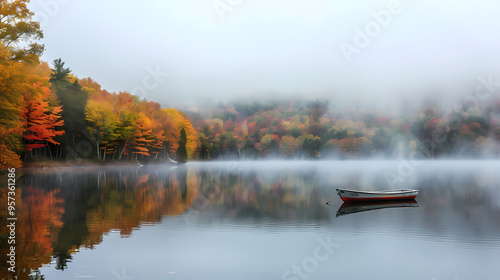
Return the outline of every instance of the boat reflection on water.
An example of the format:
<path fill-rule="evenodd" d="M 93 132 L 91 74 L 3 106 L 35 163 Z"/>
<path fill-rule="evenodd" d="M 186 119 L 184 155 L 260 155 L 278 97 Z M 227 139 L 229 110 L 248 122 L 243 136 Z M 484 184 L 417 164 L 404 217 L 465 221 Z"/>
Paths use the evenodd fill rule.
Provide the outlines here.
<path fill-rule="evenodd" d="M 403 200 L 399 201 L 395 201 L 373 202 L 344 202 L 338 210 L 336 217 L 349 214 L 368 211 L 389 208 L 412 207 L 419 207 L 416 200 Z"/>

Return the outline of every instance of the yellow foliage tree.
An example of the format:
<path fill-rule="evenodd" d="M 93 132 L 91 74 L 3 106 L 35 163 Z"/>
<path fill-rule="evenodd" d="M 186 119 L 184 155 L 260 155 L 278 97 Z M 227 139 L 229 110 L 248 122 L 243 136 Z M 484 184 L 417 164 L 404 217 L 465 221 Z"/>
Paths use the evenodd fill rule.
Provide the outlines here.
<path fill-rule="evenodd" d="M 188 158 L 192 158 L 194 152 L 200 145 L 199 137 L 191 122 L 184 114 L 184 113 L 174 108 L 162 109 L 168 116 L 171 116 L 177 125 L 179 130 L 183 129 L 185 130 L 187 139 L 186 146 Z"/>

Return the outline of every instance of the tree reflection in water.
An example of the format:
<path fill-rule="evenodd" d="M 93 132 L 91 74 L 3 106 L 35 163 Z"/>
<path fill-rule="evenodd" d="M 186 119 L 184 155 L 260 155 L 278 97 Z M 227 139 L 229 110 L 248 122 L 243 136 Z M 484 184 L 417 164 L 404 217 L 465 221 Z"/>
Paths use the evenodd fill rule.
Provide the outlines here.
<path fill-rule="evenodd" d="M 23 176 L 17 180 L 16 209 L 17 216 L 16 247 L 16 266 L 18 279 L 44 279 L 35 270 L 52 262 L 57 269 L 65 270 L 72 260 L 72 256 L 82 248 L 92 249 L 103 241 L 103 236 L 117 230 L 123 238 L 131 236 L 134 230 L 146 224 L 155 224 L 168 217 L 182 215 L 195 226 L 223 226 L 222 221 L 247 226 L 257 226 L 264 224 L 270 230 L 303 225 L 331 224 L 337 212 L 325 206 L 325 202 L 335 198 L 333 189 L 340 186 L 353 186 L 362 189 L 384 188 L 383 172 L 357 169 L 346 172 L 339 169 L 322 168 L 320 164 L 305 168 L 298 164 L 292 168 L 269 168 L 255 164 L 251 167 L 240 168 L 238 164 L 201 162 L 178 166 L 164 165 L 117 167 L 83 167 L 25 170 Z M 500 229 L 497 217 L 500 211 L 498 203 L 498 192 L 494 187 L 499 178 L 476 171 L 465 172 L 450 169 L 448 173 L 430 168 L 426 171 L 419 171 L 415 174 L 413 187 L 420 189 L 418 201 L 423 230 L 439 235 L 443 228 L 461 227 L 483 228 L 482 235 Z M 0 225 L 2 229 L 0 252 L 2 267 L 6 266 L 6 256 L 8 251 L 5 207 L 0 207 Z M 6 196 L 1 195 L 0 204 L 7 205 Z M 3 271 L 0 278 L 13 278 Z"/>
<path fill-rule="evenodd" d="M 196 198 L 205 200 L 223 216 L 237 218 L 250 218 L 267 217 L 271 219 L 290 219 L 301 218 L 308 219 L 312 216 L 318 216 L 319 207 L 314 211 L 308 211 L 310 205 L 320 205 L 320 195 L 314 185 L 304 189 L 306 178 L 279 176 L 265 178 L 254 172 L 245 174 L 210 169 L 185 166 L 155 166 L 108 168 L 82 167 L 74 168 L 58 168 L 51 170 L 26 170 L 22 178 L 18 179 L 18 197 L 22 198 L 18 204 L 18 224 L 20 229 L 17 235 L 17 257 L 18 279 L 29 279 L 30 272 L 54 260 L 56 269 L 64 270 L 72 260 L 72 256 L 81 248 L 92 249 L 103 241 L 103 236 L 112 231 L 119 230 L 122 237 L 128 237 L 143 224 L 152 224 L 160 222 L 162 217 L 180 215 L 191 207 Z M 6 256 L 8 248 L 2 240 L 1 255 Z M 5 217 L 1 228 L 6 228 Z M 1 211 L 2 216 L 6 217 L 5 209 Z M 7 203 L 2 195 L 2 203 Z M 328 217 L 325 211 L 324 217 Z"/>

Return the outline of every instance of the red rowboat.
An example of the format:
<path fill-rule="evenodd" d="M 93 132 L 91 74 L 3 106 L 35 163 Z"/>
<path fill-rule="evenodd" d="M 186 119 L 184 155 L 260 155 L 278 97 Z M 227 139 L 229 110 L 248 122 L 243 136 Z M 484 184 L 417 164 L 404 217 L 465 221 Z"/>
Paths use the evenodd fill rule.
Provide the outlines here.
<path fill-rule="evenodd" d="M 402 189 L 404 190 L 395 190 L 373 191 L 362 191 L 346 189 L 336 189 L 338 194 L 343 201 L 349 202 L 372 201 L 402 200 L 414 199 L 417 197 L 419 190 Z"/>

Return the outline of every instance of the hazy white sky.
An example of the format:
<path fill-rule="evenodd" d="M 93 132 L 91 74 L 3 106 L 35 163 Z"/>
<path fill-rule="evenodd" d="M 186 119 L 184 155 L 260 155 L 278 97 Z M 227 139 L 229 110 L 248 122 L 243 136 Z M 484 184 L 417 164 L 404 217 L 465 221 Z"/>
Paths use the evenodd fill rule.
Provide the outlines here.
<path fill-rule="evenodd" d="M 456 1 L 404 0 L 337 0 L 147 0 L 139 1 L 117 0 L 34 0 L 30 5 L 45 32 L 46 49 L 43 59 L 49 61 L 61 57 L 78 77 L 92 77 L 109 91 L 127 90 L 169 107 L 194 101 L 215 101 L 242 97 L 251 98 L 300 95 L 308 98 L 327 97 L 337 101 L 358 99 L 359 104 L 392 104 L 401 100 L 413 101 L 424 95 L 437 94 L 444 99 L 471 93 L 480 75 L 492 74 L 500 81 L 500 2 L 492 0 Z M 345 45 L 353 52 L 346 56 Z"/>

